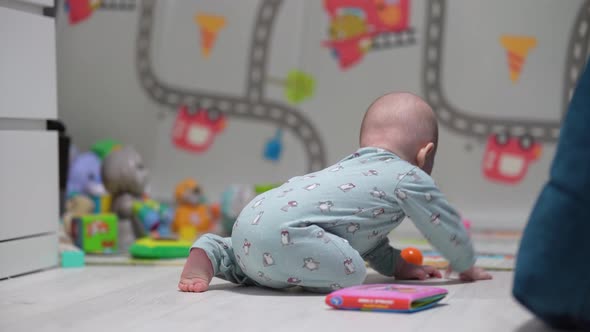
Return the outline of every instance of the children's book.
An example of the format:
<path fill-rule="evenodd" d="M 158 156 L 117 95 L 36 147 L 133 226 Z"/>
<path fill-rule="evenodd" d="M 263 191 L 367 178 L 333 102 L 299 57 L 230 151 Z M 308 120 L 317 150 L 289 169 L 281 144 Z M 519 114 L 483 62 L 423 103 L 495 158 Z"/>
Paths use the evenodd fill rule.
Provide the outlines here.
<path fill-rule="evenodd" d="M 360 310 L 375 311 L 414 312 L 431 308 L 448 294 L 447 289 L 423 285 L 378 284 L 373 284 L 369 285 L 363 285 L 345 288 L 333 292 L 326 296 L 325 301 L 329 306 L 337 309 Z"/>

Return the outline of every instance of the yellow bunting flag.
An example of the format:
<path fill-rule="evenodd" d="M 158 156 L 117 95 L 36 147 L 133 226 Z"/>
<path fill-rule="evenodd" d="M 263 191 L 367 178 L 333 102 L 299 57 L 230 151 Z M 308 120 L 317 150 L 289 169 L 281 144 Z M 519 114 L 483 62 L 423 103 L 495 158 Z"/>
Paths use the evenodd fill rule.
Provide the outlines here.
<path fill-rule="evenodd" d="M 216 15 L 208 14 L 198 14 L 194 16 L 195 23 L 199 26 L 200 30 L 201 40 L 201 49 L 202 55 L 206 58 L 209 56 L 212 49 L 218 36 L 219 31 L 225 26 L 226 22 L 224 17 Z"/>
<path fill-rule="evenodd" d="M 503 35 L 500 39 L 500 43 L 506 50 L 510 74 L 510 78 L 514 83 L 518 81 L 520 75 L 527 57 L 531 49 L 535 47 L 537 42 L 535 37 L 507 35 Z"/>

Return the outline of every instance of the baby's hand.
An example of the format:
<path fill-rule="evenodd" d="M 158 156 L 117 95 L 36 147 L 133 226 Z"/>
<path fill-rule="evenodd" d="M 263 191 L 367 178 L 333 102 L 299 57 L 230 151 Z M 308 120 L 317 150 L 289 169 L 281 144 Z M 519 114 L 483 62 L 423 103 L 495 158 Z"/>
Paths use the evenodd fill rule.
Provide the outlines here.
<path fill-rule="evenodd" d="M 463 272 L 459 273 L 459 276 L 460 280 L 465 281 L 488 280 L 492 279 L 492 275 L 490 274 L 482 268 L 473 266 L 469 269 Z M 446 277 L 448 277 L 452 271 L 450 267 L 449 267 L 448 271 L 447 269 Z"/>
<path fill-rule="evenodd" d="M 394 274 L 395 278 L 400 280 L 409 279 L 416 279 L 423 280 L 434 277 L 441 278 L 442 276 L 439 270 L 431 266 L 423 265 L 417 265 L 409 263 L 404 260 L 400 258 L 397 263 Z"/>

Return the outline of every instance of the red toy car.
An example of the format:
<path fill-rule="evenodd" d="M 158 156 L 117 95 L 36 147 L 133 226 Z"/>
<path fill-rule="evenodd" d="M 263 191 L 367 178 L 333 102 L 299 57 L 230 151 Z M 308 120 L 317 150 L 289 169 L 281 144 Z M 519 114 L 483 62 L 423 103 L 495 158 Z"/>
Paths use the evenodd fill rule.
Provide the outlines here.
<path fill-rule="evenodd" d="M 529 164 L 539 159 L 543 147 L 529 136 L 515 137 L 511 137 L 507 134 L 499 134 L 489 136 L 483 162 L 483 170 L 485 177 L 493 181 L 501 182 L 509 184 L 515 184 L 521 181 L 527 173 Z"/>
<path fill-rule="evenodd" d="M 323 43 L 324 46 L 331 48 L 334 55 L 338 60 L 341 68 L 346 69 L 357 63 L 370 48 L 374 37 L 380 33 L 389 32 L 400 32 L 408 29 L 409 13 L 409 0 L 324 0 L 324 7 L 330 18 L 330 26 L 329 30 L 330 40 Z"/>
<path fill-rule="evenodd" d="M 197 153 L 206 151 L 214 141 L 215 136 L 219 134 L 225 127 L 225 117 L 221 112 L 213 110 L 207 110 L 203 108 L 190 109 L 186 106 L 182 106 L 179 110 L 172 132 L 172 139 L 175 146 L 181 149 Z"/>

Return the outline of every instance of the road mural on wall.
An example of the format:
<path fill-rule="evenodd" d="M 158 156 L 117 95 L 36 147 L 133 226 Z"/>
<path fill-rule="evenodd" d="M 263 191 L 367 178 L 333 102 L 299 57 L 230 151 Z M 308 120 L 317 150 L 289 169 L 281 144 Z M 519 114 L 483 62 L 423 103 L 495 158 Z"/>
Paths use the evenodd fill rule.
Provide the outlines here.
<path fill-rule="evenodd" d="M 515 119 L 479 115 L 460 108 L 453 104 L 444 93 L 441 76 L 443 67 L 442 65 L 448 4 L 446 0 L 430 0 L 427 4 L 422 71 L 422 85 L 425 98 L 433 107 L 441 124 L 453 132 L 462 136 L 487 140 L 482 166 L 484 176 L 491 181 L 507 184 L 517 184 L 524 178 L 530 163 L 539 159 L 541 152 L 541 143 L 554 143 L 558 140 L 561 120 Z M 565 65 L 561 113 L 565 112 L 579 76 L 589 54 L 590 2 L 585 0 L 572 27 Z M 511 69 L 511 80 L 517 81 L 519 73 L 515 69 L 521 70 L 525 54 L 537 44 L 532 38 L 520 37 L 520 46 L 514 38 L 505 36 L 501 41 L 509 53 Z"/>
<path fill-rule="evenodd" d="M 307 158 L 307 171 L 315 171 L 326 167 L 326 154 L 322 139 L 314 125 L 299 109 L 281 102 L 268 99 L 265 95 L 265 89 L 271 38 L 275 19 L 282 4 L 282 0 L 264 0 L 260 2 L 252 32 L 244 95 L 234 95 L 193 90 L 175 86 L 164 82 L 155 75 L 152 65 L 150 50 L 151 49 L 153 24 L 157 1 L 153 0 L 144 0 L 140 11 L 136 58 L 137 73 L 142 86 L 153 101 L 176 112 L 185 107 L 212 112 L 218 112 L 226 118 L 246 119 L 270 123 L 283 130 L 291 132 L 302 144 Z"/>
<path fill-rule="evenodd" d="M 283 2 L 279 0 L 261 0 L 252 31 L 244 93 L 240 95 L 207 92 L 180 87 L 164 82 L 155 75 L 152 65 L 150 50 L 152 44 L 154 13 L 158 4 L 155 0 L 141 1 L 137 41 L 136 62 L 138 77 L 143 88 L 154 102 L 176 112 L 209 112 L 213 114 L 212 118 L 255 120 L 273 124 L 278 128 L 277 137 L 281 136 L 283 131 L 289 131 L 303 146 L 307 161 L 307 171 L 316 171 L 326 166 L 325 149 L 321 136 L 312 122 L 295 105 L 269 99 L 265 94 L 265 86 L 272 82 L 267 72 L 273 24 Z M 453 104 L 444 93 L 441 79 L 445 29 L 448 6 L 447 0 L 429 0 L 426 5 L 426 17 L 423 36 L 424 41 L 421 78 L 423 94 L 435 110 L 441 124 L 456 134 L 485 141 L 486 145 L 481 172 L 490 180 L 507 184 L 517 184 L 523 179 L 529 166 L 540 158 L 543 144 L 557 142 L 561 120 L 517 119 L 488 116 L 467 111 Z M 356 16 L 366 14 L 348 11 L 339 17 L 334 9 L 346 2 L 359 4 L 352 0 L 325 0 L 324 7 L 330 21 L 330 38 L 321 46 L 330 48 L 343 70 L 357 64 L 367 51 L 382 50 L 416 44 L 415 29 L 409 26 L 409 20 L 400 20 L 401 24 L 388 31 L 370 29 L 355 35 L 344 22 L 354 27 Z M 562 113 L 566 110 L 574 88 L 589 53 L 590 9 L 590 0 L 586 0 L 582 5 L 571 29 L 563 78 Z M 527 55 L 534 50 L 537 42 L 530 37 L 512 36 L 501 36 L 500 43 L 506 50 L 510 78 L 514 83 L 518 82 Z M 346 54 L 353 43 L 355 51 L 351 59 Z M 409 1 L 402 1 L 406 6 L 404 10 L 409 10 Z M 338 35 L 351 38 L 338 39 Z"/>

